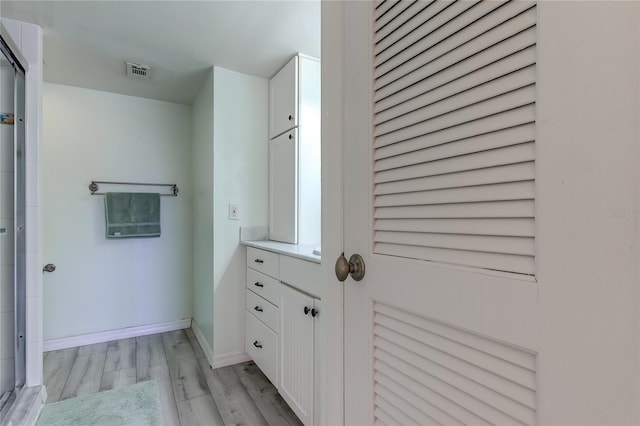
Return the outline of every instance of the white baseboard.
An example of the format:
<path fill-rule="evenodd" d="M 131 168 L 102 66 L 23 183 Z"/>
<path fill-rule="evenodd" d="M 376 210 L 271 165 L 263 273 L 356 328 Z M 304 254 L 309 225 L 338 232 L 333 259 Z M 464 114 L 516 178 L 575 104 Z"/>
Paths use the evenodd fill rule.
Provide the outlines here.
<path fill-rule="evenodd" d="M 197 323 L 193 319 L 191 327 L 210 365 L 214 369 L 224 367 L 235 364 L 252 360 L 247 353 L 243 352 L 231 353 L 214 356 L 213 351 L 204 337 L 202 332 L 197 325 Z"/>
<path fill-rule="evenodd" d="M 191 318 L 181 320 L 126 328 L 61 338 L 45 340 L 43 343 L 43 351 L 45 352 L 92 344 L 107 342 L 115 340 L 153 334 L 189 328 L 191 325 Z"/>
<path fill-rule="evenodd" d="M 213 369 L 224 367 L 231 365 L 249 361 L 251 360 L 250 356 L 244 352 L 240 352 L 236 353 L 232 353 L 219 355 L 215 356 L 211 365 Z"/>
<path fill-rule="evenodd" d="M 213 351 L 209 344 L 205 338 L 204 335 L 197 325 L 196 321 L 192 319 L 191 327 L 197 340 L 201 347 L 210 365 L 211 365 L 213 357 Z"/>

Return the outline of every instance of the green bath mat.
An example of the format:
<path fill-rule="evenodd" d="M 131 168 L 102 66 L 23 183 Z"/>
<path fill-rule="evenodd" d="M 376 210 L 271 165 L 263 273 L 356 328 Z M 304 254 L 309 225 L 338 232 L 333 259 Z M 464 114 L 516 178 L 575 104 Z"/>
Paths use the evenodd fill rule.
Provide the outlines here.
<path fill-rule="evenodd" d="M 121 388 L 74 398 L 45 405 L 35 426 L 104 426 L 129 425 L 133 426 L 162 425 L 161 413 L 158 389 L 154 381 L 149 381 Z"/>

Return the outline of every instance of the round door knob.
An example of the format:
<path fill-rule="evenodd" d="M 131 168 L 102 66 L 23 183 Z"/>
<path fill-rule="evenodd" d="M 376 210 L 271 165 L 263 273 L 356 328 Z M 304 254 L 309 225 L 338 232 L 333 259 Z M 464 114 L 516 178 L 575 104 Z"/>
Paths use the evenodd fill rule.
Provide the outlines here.
<path fill-rule="evenodd" d="M 335 271 L 337 279 L 342 282 L 350 275 L 356 281 L 361 281 L 365 275 L 365 264 L 363 259 L 359 254 L 355 254 L 350 257 L 349 261 L 344 257 L 344 253 L 337 259 L 335 266 Z"/>
<path fill-rule="evenodd" d="M 50 263 L 48 264 L 46 264 L 43 268 L 43 272 L 53 272 L 56 270 L 56 266 L 54 264 Z"/>
<path fill-rule="evenodd" d="M 292 121 L 293 119 L 293 115 L 289 115 L 288 117 L 289 121 Z"/>

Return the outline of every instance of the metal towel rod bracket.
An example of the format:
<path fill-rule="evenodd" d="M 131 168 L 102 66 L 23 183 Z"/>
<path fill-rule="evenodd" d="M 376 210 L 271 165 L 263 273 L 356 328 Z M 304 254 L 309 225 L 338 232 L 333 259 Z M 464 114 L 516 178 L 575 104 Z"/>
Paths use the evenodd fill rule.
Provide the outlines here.
<path fill-rule="evenodd" d="M 176 184 L 150 183 L 128 182 L 99 181 L 91 181 L 89 188 L 91 195 L 104 195 L 104 192 L 97 192 L 99 189 L 99 184 L 118 185 L 148 186 L 163 186 L 170 187 L 171 194 L 159 194 L 165 196 L 177 196 L 179 191 L 179 190 Z"/>

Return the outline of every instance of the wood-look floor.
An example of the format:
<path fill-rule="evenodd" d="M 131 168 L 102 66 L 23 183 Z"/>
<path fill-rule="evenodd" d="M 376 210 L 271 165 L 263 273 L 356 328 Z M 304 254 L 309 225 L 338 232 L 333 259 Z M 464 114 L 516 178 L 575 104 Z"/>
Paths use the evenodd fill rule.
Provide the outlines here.
<path fill-rule="evenodd" d="M 188 426 L 245 425 L 301 425 L 300 421 L 283 400 L 275 388 L 253 362 L 244 363 L 212 370 L 191 329 L 175 331 L 49 352 L 44 355 L 44 382 L 48 395 L 47 403 L 117 388 L 149 380 L 156 380 L 159 388 L 165 425 Z"/>

